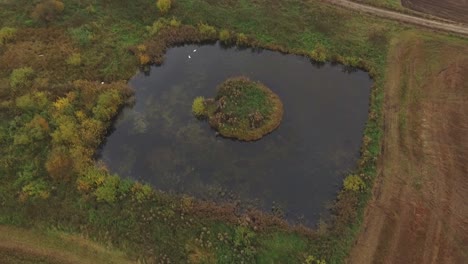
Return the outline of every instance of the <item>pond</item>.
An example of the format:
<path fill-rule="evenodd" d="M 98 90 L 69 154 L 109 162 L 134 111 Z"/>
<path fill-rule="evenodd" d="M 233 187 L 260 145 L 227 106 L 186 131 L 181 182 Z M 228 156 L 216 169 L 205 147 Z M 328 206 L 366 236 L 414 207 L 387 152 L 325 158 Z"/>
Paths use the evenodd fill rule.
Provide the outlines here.
<path fill-rule="evenodd" d="M 100 156 L 111 172 L 148 183 L 163 191 L 189 194 L 202 199 L 241 201 L 241 204 L 267 210 L 282 211 L 288 219 L 299 219 L 306 224 L 316 223 L 321 214 L 325 213 L 327 204 L 333 202 L 342 185 L 343 177 L 356 167 L 363 133 L 368 114 L 369 95 L 372 82 L 367 73 L 359 70 L 345 70 L 344 66 L 328 64 L 314 65 L 308 58 L 264 50 L 229 48 L 216 45 L 189 45 L 168 49 L 163 66 L 152 66 L 148 74 L 138 73 L 129 83 L 135 89 L 136 105 L 124 109 L 116 121 L 112 132 L 103 146 Z M 227 78 L 242 75 L 263 83 L 279 95 L 284 105 L 284 118 L 278 129 L 256 142 L 242 142 L 218 137 L 207 122 L 197 120 L 191 113 L 192 102 L 196 96 L 213 97 L 216 92 L 216 86 Z"/>

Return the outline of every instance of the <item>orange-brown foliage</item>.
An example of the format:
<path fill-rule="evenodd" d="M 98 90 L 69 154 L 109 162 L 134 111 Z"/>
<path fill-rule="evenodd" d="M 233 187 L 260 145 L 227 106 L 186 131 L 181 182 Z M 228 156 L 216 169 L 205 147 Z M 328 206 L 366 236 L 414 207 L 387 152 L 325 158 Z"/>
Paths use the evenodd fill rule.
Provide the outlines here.
<path fill-rule="evenodd" d="M 64 6 L 63 2 L 56 0 L 44 0 L 44 1 L 36 5 L 31 15 L 33 19 L 45 22 L 50 22 L 52 21 L 63 12 L 65 6 Z"/>
<path fill-rule="evenodd" d="M 45 165 L 50 177 L 51 177 L 55 180 L 69 180 L 71 176 L 73 166 L 73 162 L 70 158 L 69 153 L 63 149 L 56 148 L 52 150 L 48 157 L 47 161 Z"/>

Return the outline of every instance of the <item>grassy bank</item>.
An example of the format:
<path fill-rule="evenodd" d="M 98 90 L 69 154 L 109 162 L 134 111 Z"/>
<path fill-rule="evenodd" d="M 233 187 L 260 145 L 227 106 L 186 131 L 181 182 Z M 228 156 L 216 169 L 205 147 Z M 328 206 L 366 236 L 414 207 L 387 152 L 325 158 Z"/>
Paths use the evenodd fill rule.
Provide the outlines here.
<path fill-rule="evenodd" d="M 14 32 L 0 47 L 0 186 L 0 223 L 44 229 L 52 227 L 65 231 L 81 233 L 127 252 L 130 258 L 163 263 L 315 263 L 323 259 L 330 263 L 342 263 L 358 230 L 363 209 L 370 194 L 370 188 L 376 175 L 376 160 L 379 154 L 382 134 L 382 103 L 388 41 L 404 30 L 393 23 L 338 9 L 323 4 L 296 0 L 274 1 L 240 1 L 178 0 L 163 21 L 153 1 L 97 1 L 93 0 L 63 1 L 64 9 L 52 20 L 33 20 L 30 15 L 37 7 L 28 0 L 0 2 L 2 27 L 14 28 Z M 253 211 L 239 217 L 234 205 L 216 205 L 186 197 L 176 197 L 154 191 L 151 187 L 120 178 L 94 162 L 93 157 L 119 109 L 125 105 L 131 93 L 125 83 L 136 71 L 151 62 L 162 63 L 166 46 L 186 42 L 204 42 L 230 36 L 234 40 L 269 49 L 306 55 L 318 61 L 330 60 L 367 69 L 374 78 L 369 119 L 366 127 L 359 167 L 351 181 L 338 197 L 332 218 L 326 220 L 317 233 L 301 227 L 291 227 L 276 217 Z"/>

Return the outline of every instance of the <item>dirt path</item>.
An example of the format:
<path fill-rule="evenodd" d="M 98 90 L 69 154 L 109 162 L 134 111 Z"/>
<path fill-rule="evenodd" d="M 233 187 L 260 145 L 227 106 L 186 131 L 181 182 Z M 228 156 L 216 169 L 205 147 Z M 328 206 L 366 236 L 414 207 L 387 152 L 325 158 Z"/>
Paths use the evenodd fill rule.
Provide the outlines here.
<path fill-rule="evenodd" d="M 435 263 L 468 263 L 468 192 L 468 48 L 465 43 L 441 45 L 436 41 L 402 36 L 402 40 L 394 44 L 389 57 L 389 67 L 385 99 L 385 132 L 383 153 L 381 159 L 379 181 L 375 185 L 373 197 L 366 210 L 362 231 L 350 255 L 348 263 L 364 264 L 369 263 Z"/>
<path fill-rule="evenodd" d="M 393 11 L 378 8 L 345 0 L 322 0 L 322 1 L 345 8 L 362 12 L 389 19 L 396 20 L 401 22 L 408 23 L 424 27 L 435 30 L 453 33 L 461 35 L 468 36 L 468 27 L 460 24 L 454 24 L 417 17 Z"/>
<path fill-rule="evenodd" d="M 37 231 L 17 228 L 9 226 L 0 225 L 0 264 L 17 263 L 63 264 L 110 263 L 136 263 L 131 261 L 121 252 L 111 250 L 81 237 L 57 232 L 42 233 Z"/>

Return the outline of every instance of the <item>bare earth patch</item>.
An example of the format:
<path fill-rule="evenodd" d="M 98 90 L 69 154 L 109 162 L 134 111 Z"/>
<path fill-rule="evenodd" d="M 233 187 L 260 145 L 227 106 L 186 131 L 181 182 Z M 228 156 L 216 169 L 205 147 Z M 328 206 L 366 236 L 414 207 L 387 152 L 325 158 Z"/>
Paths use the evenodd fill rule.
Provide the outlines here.
<path fill-rule="evenodd" d="M 423 40 L 407 36 L 393 45 L 389 58 L 388 78 L 385 97 L 385 136 L 378 180 L 373 191 L 373 197 L 366 210 L 362 230 L 347 263 L 468 263 L 468 192 L 468 48 L 462 44 L 443 44 L 435 40 Z"/>
<path fill-rule="evenodd" d="M 402 5 L 410 9 L 440 17 L 468 24 L 468 0 L 402 0 Z"/>
<path fill-rule="evenodd" d="M 131 261 L 121 252 L 113 251 L 86 239 L 82 237 L 51 231 L 46 233 L 0 225 L 0 263 L 4 264 L 13 263 L 57 264 L 92 263 L 136 263 Z"/>

